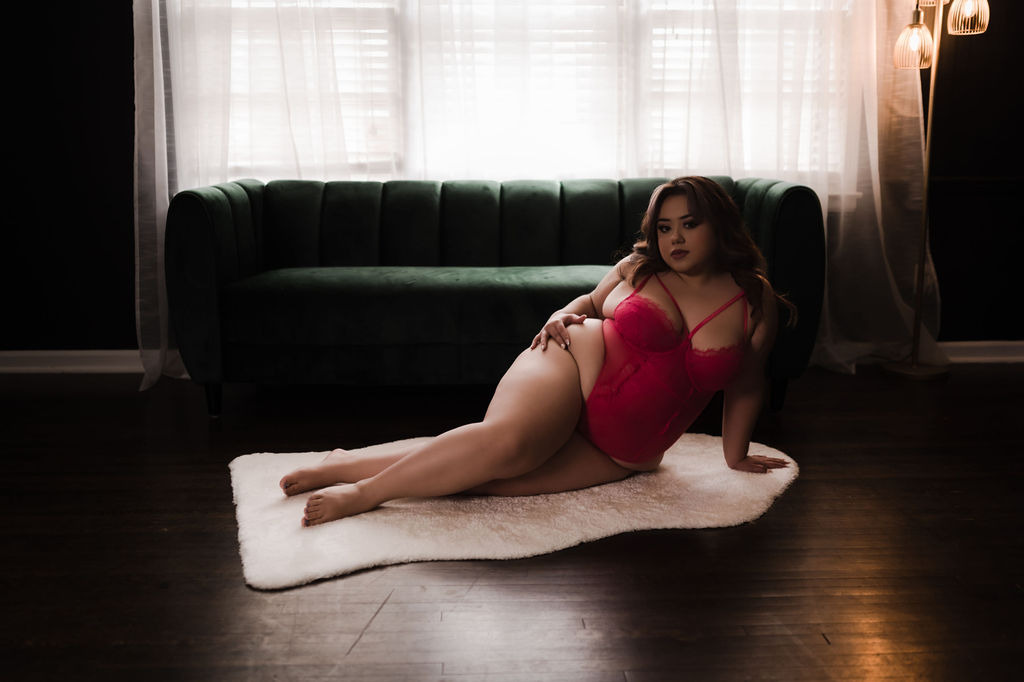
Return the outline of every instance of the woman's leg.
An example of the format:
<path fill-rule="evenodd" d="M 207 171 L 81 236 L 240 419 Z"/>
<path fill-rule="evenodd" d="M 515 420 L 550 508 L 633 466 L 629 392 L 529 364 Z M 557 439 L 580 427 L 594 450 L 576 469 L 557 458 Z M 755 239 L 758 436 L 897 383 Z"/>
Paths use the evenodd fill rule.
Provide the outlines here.
<path fill-rule="evenodd" d="M 353 450 L 335 449 L 316 465 L 295 470 L 282 478 L 279 484 L 285 494 L 291 496 L 340 483 L 351 483 L 374 476 L 410 453 L 414 449 L 422 446 L 422 443 L 405 443 L 397 442 L 384 447 L 378 446 Z"/>
<path fill-rule="evenodd" d="M 470 494 L 505 496 L 519 496 L 555 493 L 581 489 L 621 480 L 637 472 L 619 465 L 587 440 L 577 431 L 556 454 L 539 467 L 525 474 L 512 478 L 494 480 L 466 491 Z"/>
<path fill-rule="evenodd" d="M 376 475 L 353 484 L 331 487 L 313 495 L 307 504 L 303 524 L 313 525 L 367 511 L 388 500 L 404 497 L 431 497 L 458 493 L 496 479 L 512 478 L 536 469 L 562 448 L 574 433 L 582 405 L 579 374 L 575 361 L 569 353 L 536 349 L 521 353 L 498 385 L 483 421 L 454 429 L 417 448 Z"/>

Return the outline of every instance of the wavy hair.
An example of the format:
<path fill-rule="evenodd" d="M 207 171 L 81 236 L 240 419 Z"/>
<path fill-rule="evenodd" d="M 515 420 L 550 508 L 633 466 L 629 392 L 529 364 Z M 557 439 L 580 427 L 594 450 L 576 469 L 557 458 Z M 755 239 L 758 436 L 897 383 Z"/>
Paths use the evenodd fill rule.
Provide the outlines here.
<path fill-rule="evenodd" d="M 716 245 L 715 256 L 719 268 L 730 273 L 746 295 L 756 316 L 760 314 L 765 287 L 770 285 L 766 276 L 766 263 L 763 255 L 745 227 L 738 206 L 719 184 L 705 177 L 692 176 L 677 178 L 657 187 L 652 194 L 641 224 L 640 238 L 634 245 L 628 261 L 633 267 L 629 280 L 634 288 L 638 281 L 650 274 L 670 269 L 661 256 L 658 246 L 657 220 L 664 202 L 670 196 L 686 196 L 690 213 L 698 223 L 707 221 L 714 232 Z M 797 318 L 796 307 L 782 295 L 775 293 L 779 303 L 789 311 L 787 326 L 794 326 Z"/>

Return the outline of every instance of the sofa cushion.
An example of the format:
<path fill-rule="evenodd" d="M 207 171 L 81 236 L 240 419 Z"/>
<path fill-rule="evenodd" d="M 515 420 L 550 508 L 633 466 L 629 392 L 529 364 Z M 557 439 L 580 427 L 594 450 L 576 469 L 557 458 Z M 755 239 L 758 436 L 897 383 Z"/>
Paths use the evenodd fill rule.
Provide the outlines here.
<path fill-rule="evenodd" d="M 223 337 L 226 344 L 322 346 L 448 344 L 528 344 L 550 314 L 574 298 L 593 289 L 607 271 L 608 266 L 580 265 L 576 266 L 482 267 L 322 267 L 278 269 L 243 279 L 226 286 L 223 295 Z"/>
<path fill-rule="evenodd" d="M 501 262 L 501 237 L 500 202 L 501 185 L 497 181 L 449 181 L 442 184 L 442 266 L 498 266 Z"/>
<path fill-rule="evenodd" d="M 561 187 L 559 181 L 529 180 L 503 182 L 501 186 L 501 230 L 502 266 L 543 266 L 560 264 L 561 248 L 560 226 L 561 222 Z"/>
<path fill-rule="evenodd" d="M 324 183 L 318 181 L 281 180 L 268 182 L 264 190 L 264 256 L 268 268 L 313 266 L 320 265 L 320 229 Z"/>
<path fill-rule="evenodd" d="M 612 263 L 622 256 L 625 249 L 619 233 L 620 217 L 618 181 L 598 180 L 562 180 L 562 231 L 561 262 L 568 264 L 581 264 Z"/>
<path fill-rule="evenodd" d="M 383 183 L 367 181 L 337 181 L 325 183 L 323 194 L 320 233 L 320 258 L 318 266 L 373 266 L 379 264 L 380 220 L 383 189 Z"/>
<path fill-rule="evenodd" d="M 440 214 L 441 182 L 407 180 L 384 183 L 382 202 L 380 232 L 380 264 L 394 266 L 437 266 L 440 262 Z"/>

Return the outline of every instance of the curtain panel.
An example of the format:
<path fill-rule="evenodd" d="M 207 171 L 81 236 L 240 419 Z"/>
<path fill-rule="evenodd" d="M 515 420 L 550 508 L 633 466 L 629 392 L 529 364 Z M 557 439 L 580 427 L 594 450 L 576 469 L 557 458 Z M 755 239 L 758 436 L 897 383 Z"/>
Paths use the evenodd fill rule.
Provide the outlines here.
<path fill-rule="evenodd" d="M 165 105 L 169 91 L 165 76 L 166 64 L 163 3 L 135 0 L 133 10 L 135 88 L 134 185 L 135 296 L 137 337 L 144 373 L 141 389 L 150 388 L 163 375 L 185 378 L 187 374 L 173 341 L 169 325 L 164 272 L 163 239 L 167 210 L 174 186 L 173 151 L 168 139 L 169 113 Z"/>
<path fill-rule="evenodd" d="M 848 372 L 860 361 L 908 356 L 923 165 L 923 132 L 919 75 L 891 67 L 891 48 L 912 7 L 879 0 L 136 0 L 137 218 L 139 338 L 149 385 L 162 373 L 183 374 L 167 329 L 162 277 L 163 217 L 173 191 L 245 177 L 331 179 L 496 179 L 705 175 L 766 176 L 808 184 L 821 197 L 830 257 L 825 312 L 813 362 Z M 929 262 L 926 328 L 938 330 L 938 290 Z M 926 331 L 923 357 L 937 357 L 938 349 Z"/>

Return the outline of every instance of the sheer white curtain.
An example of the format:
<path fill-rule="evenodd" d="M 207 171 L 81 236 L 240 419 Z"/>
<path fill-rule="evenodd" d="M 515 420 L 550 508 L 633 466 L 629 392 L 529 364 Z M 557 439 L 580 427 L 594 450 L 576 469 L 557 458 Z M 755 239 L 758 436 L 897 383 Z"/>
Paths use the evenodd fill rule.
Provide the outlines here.
<path fill-rule="evenodd" d="M 921 89 L 918 72 L 894 69 L 891 56 L 899 33 L 907 23 L 911 2 L 852 2 L 851 7 L 852 25 L 845 103 L 848 113 L 841 128 L 831 133 L 842 139 L 839 182 L 829 184 L 827 194 L 819 184 L 811 183 L 822 197 L 828 196 L 827 234 L 829 254 L 828 279 L 822 325 L 812 361 L 825 367 L 852 372 L 858 362 L 909 358 L 922 200 L 924 151 Z M 924 325 L 920 350 L 922 362 L 937 364 L 949 362 L 935 341 L 938 333 L 940 300 L 937 280 L 929 254 L 925 267 Z"/>
<path fill-rule="evenodd" d="M 632 125 L 636 38 L 630 28 L 634 13 L 620 0 L 542 2 L 487 0 L 409 2 L 402 23 L 406 29 L 409 97 L 406 107 L 409 136 L 407 173 L 412 176 L 434 178 L 472 177 L 503 178 L 618 177 L 632 165 Z"/>
<path fill-rule="evenodd" d="M 162 243 L 161 212 L 173 190 L 245 177 L 323 179 L 617 177 L 704 174 L 775 177 L 809 184 L 821 197 L 828 224 L 829 288 L 816 362 L 849 372 L 860 359 L 907 354 L 923 154 L 920 91 L 916 72 L 894 71 L 888 54 L 912 7 L 876 0 L 135 0 L 137 27 L 142 13 L 155 17 L 165 7 L 164 45 L 158 29 L 136 34 L 137 52 L 148 52 L 170 93 L 136 91 L 168 129 L 166 148 L 139 146 L 140 166 L 167 173 L 167 186 L 140 181 L 140 211 L 156 213 L 148 222 L 140 218 L 141 239 Z M 139 250 L 144 270 L 162 270 L 157 250 Z M 161 316 L 146 292 L 163 284 L 140 282 L 140 305 Z M 939 294 L 931 276 L 928 302 L 934 330 Z"/>
<path fill-rule="evenodd" d="M 151 387 L 163 374 L 179 377 L 186 375 L 180 356 L 175 348 L 169 327 L 164 274 L 163 239 L 166 214 L 172 192 L 168 136 L 168 113 L 165 103 L 165 41 L 162 28 L 164 24 L 160 4 L 155 1 L 134 2 L 135 133 L 134 202 L 135 226 L 135 296 L 137 337 L 144 373 L 141 389 Z"/>
<path fill-rule="evenodd" d="M 271 178 L 325 178 L 396 177 L 403 143 L 401 52 L 397 2 L 301 0 L 146 0 L 166 4 L 172 98 L 174 103 L 174 149 L 179 187 L 194 187 L 244 177 Z"/>

